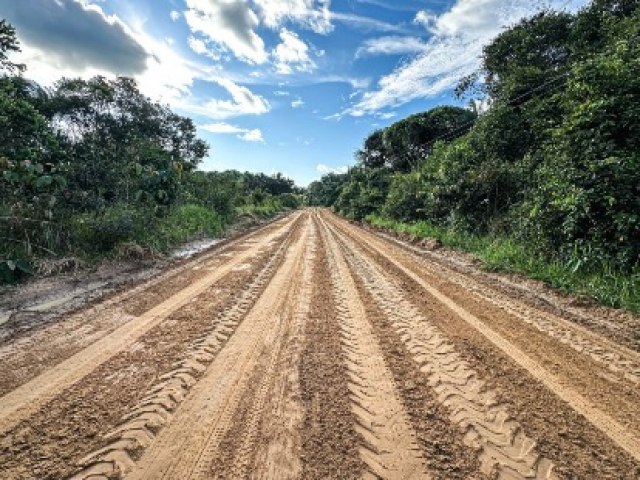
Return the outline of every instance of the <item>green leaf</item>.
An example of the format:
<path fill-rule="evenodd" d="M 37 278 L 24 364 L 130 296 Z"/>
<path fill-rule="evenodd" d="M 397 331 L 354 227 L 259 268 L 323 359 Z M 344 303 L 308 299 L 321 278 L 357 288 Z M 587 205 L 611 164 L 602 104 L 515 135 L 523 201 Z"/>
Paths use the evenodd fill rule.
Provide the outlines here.
<path fill-rule="evenodd" d="M 48 175 L 44 175 L 46 176 L 39 177 L 36 181 L 36 187 L 39 188 L 43 188 L 47 187 L 51 185 L 53 181 L 52 177 Z"/>
<path fill-rule="evenodd" d="M 15 262 L 16 267 L 23 272 L 31 275 L 32 274 L 34 273 L 33 267 L 29 261 L 25 260 L 19 260 Z"/>

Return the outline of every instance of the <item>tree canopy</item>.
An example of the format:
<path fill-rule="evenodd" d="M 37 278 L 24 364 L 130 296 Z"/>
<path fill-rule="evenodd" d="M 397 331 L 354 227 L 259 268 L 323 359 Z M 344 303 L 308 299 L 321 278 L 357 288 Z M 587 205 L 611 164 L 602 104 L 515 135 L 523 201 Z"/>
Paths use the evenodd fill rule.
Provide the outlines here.
<path fill-rule="evenodd" d="M 489 108 L 477 118 L 473 111 L 452 107 L 441 107 L 407 117 L 368 136 L 356 156 L 359 164 L 337 183 L 333 177 L 325 177 L 313 187 L 322 202 L 357 220 L 373 212 L 400 221 L 426 221 L 437 226 L 475 234 L 508 236 L 531 249 L 532 254 L 567 262 L 585 269 L 599 264 L 627 271 L 640 268 L 640 76 L 640 9 L 637 0 L 596 0 L 576 14 L 544 11 L 506 30 L 484 48 L 481 68 L 474 74 L 461 80 L 456 93 L 481 102 Z"/>
<path fill-rule="evenodd" d="M 20 50 L 14 27 L 0 19 L 0 236 L 3 247 L 0 251 L 0 282 L 16 278 L 18 264 L 23 267 L 39 256 L 104 254 L 127 242 L 138 242 L 156 248 L 164 248 L 198 234 L 216 234 L 239 214 L 271 215 L 284 208 L 295 208 L 300 202 L 300 191 L 292 180 L 283 176 L 232 172 L 198 172 L 198 168 L 210 147 L 198 137 L 194 121 L 173 112 L 168 106 L 153 101 L 142 93 L 133 79 L 124 77 L 62 78 L 51 88 L 45 88 L 21 76 L 24 67 L 11 62 L 10 55 Z"/>

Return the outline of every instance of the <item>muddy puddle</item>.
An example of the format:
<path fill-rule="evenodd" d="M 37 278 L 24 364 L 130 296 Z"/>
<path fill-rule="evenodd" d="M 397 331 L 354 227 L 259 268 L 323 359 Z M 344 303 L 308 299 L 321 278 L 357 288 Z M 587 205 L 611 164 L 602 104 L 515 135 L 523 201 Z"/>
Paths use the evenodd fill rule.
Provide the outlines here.
<path fill-rule="evenodd" d="M 173 263 L 190 258 L 218 244 L 223 239 L 200 239 L 186 244 L 176 249 L 164 258 L 144 261 L 109 261 L 95 267 L 75 270 L 49 277 L 37 278 L 21 285 L 0 288 L 0 344 L 17 335 L 49 323 L 59 316 L 72 311 L 117 290 L 126 284 L 148 279 Z"/>

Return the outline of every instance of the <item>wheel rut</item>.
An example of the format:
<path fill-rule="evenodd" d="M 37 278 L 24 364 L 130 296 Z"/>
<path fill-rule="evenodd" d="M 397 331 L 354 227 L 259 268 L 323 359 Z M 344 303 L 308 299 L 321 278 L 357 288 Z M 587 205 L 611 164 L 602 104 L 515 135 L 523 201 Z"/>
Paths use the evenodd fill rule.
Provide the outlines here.
<path fill-rule="evenodd" d="M 220 312 L 212 323 L 216 325 L 212 332 L 197 340 L 182 361 L 177 362 L 172 370 L 160 376 L 160 381 L 147 390 L 141 401 L 124 416 L 118 426 L 104 435 L 105 445 L 81 459 L 79 463 L 83 467 L 69 478 L 76 479 L 107 478 L 121 478 L 135 467 L 135 458 L 139 457 L 155 440 L 157 434 L 163 426 L 171 422 L 178 408 L 215 358 L 253 306 L 261 293 L 272 278 L 282 262 L 291 240 L 287 238 L 256 277 L 246 288 L 234 304 L 229 308 Z"/>
<path fill-rule="evenodd" d="M 640 385 L 640 353 L 625 347 L 558 316 L 532 307 L 502 294 L 498 291 L 452 269 L 442 265 L 426 261 L 416 248 L 400 243 L 397 239 L 385 237 L 390 241 L 417 254 L 416 258 L 420 266 L 431 274 L 443 277 L 486 302 L 490 303 L 502 310 L 539 330 L 582 354 L 586 355 L 620 376 L 636 385 Z"/>
<path fill-rule="evenodd" d="M 360 455 L 367 468 L 363 478 L 396 479 L 427 479 L 431 477 L 426 471 L 416 439 L 416 434 L 409 422 L 407 413 L 399 398 L 392 376 L 387 367 L 371 326 L 366 319 L 366 313 L 345 260 L 342 256 L 335 241 L 323 226 L 328 253 L 332 284 L 331 288 L 337 304 L 336 310 L 349 376 L 349 392 L 353 410 L 358 422 L 356 429 L 365 441 L 360 448 Z"/>
<path fill-rule="evenodd" d="M 357 423 L 349 396 L 349 375 L 340 337 L 336 334 L 340 329 L 336 313 L 336 300 L 332 294 L 330 269 L 324 237 L 318 236 L 318 251 L 314 266 L 315 277 L 311 297 L 311 306 L 304 332 L 305 337 L 299 372 L 301 395 L 304 417 L 300 432 L 301 438 L 302 480 L 349 479 L 361 478 L 366 466 L 360 457 L 359 448 L 364 439 L 354 430 Z M 314 224 L 318 225 L 318 219 L 313 215 Z"/>
<path fill-rule="evenodd" d="M 497 403 L 495 393 L 485 387 L 485 383 L 473 369 L 463 360 L 443 334 L 421 314 L 418 308 L 405 298 L 402 290 L 392 283 L 381 269 L 362 255 L 351 241 L 343 237 L 339 239 L 344 246 L 353 271 L 357 273 L 405 346 L 411 356 L 427 379 L 430 386 L 436 393 L 438 399 L 448 410 L 450 420 L 463 431 L 465 444 L 478 450 L 482 474 L 502 480 L 513 479 L 558 479 L 553 473 L 553 462 L 535 452 L 536 442 L 525 434 L 524 430 L 513 418 L 505 406 Z"/>
<path fill-rule="evenodd" d="M 117 328 L 138 317 L 214 269 L 224 265 L 232 255 L 246 249 L 243 245 L 245 240 L 279 231 L 283 239 L 287 230 L 283 228 L 292 218 L 284 218 L 262 227 L 222 241 L 215 246 L 212 251 L 204 253 L 136 285 L 124 289 L 75 312 L 70 313 L 43 328 L 28 332 L 0 345 L 0 363 L 7 368 L 0 372 L 0 397 L 91 345 Z"/>
<path fill-rule="evenodd" d="M 632 457 L 636 462 L 640 461 L 640 438 L 601 408 L 599 404 L 592 402 L 572 388 L 570 384 L 541 366 L 521 349 L 509 341 L 502 335 L 469 311 L 426 281 L 413 270 L 413 263 L 410 267 L 406 258 L 400 256 L 396 257 L 389 255 L 388 246 L 383 240 L 372 235 L 364 235 L 344 222 L 331 216 L 331 222 L 342 232 L 348 231 L 348 236 L 352 235 L 362 245 L 366 245 L 366 249 L 384 257 L 403 275 L 420 286 L 422 290 L 475 330 L 520 367 L 527 371 L 531 376 L 564 401 L 575 411 L 585 418 L 606 437 Z"/>
<path fill-rule="evenodd" d="M 125 477 L 135 479 L 187 479 L 210 478 L 212 462 L 218 455 L 221 442 L 232 425 L 233 414 L 246 391 L 251 377 L 250 372 L 255 369 L 262 352 L 273 347 L 279 342 L 286 326 L 283 321 L 283 313 L 286 306 L 297 301 L 293 296 L 302 273 L 304 254 L 306 250 L 308 223 L 301 238 L 297 239 L 286 251 L 283 262 L 260 297 L 226 344 L 213 361 L 203 376 L 192 388 L 191 393 L 176 412 L 171 423 L 161 430 L 155 441 L 146 451 Z"/>
<path fill-rule="evenodd" d="M 134 344 L 136 340 L 159 324 L 169 315 L 184 306 L 225 276 L 237 265 L 248 260 L 269 244 L 275 237 L 290 228 L 291 224 L 287 223 L 282 229 L 268 235 L 253 247 L 233 257 L 224 265 L 200 279 L 140 316 L 131 320 L 91 345 L 0 398 L 0 433 L 5 432 L 21 420 L 31 415 L 47 402 L 59 394 L 66 388 L 84 377 L 124 349 Z"/>
<path fill-rule="evenodd" d="M 299 478 L 302 470 L 300 430 L 304 413 L 300 397 L 300 383 L 299 374 L 305 324 L 309 316 L 311 296 L 313 287 L 315 258 L 317 249 L 317 241 L 315 225 L 311 223 L 300 283 L 295 286 L 290 299 L 284 306 L 282 314 L 282 333 L 278 342 L 272 348 L 265 350 L 258 361 L 250 385 L 237 408 L 230 428 L 220 446 L 217 457 L 212 460 L 210 478 L 242 478 L 282 480 Z"/>

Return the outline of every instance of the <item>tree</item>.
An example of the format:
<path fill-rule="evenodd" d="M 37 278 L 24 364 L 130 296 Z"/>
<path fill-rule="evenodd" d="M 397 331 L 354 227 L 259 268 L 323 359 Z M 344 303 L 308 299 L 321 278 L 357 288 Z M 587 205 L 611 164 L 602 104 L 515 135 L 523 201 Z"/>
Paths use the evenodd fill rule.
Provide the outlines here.
<path fill-rule="evenodd" d="M 307 189 L 307 203 L 312 206 L 326 206 L 324 207 L 334 206 L 337 202 L 341 192 L 342 186 L 348 181 L 348 174 L 340 174 L 330 173 L 323 176 L 320 181 L 312 182 Z"/>
<path fill-rule="evenodd" d="M 384 130 L 379 129 L 370 134 L 365 140 L 362 148 L 356 152 L 356 159 L 367 168 L 379 168 L 387 166 L 387 159 L 388 153 L 385 148 L 384 141 Z"/>
<path fill-rule="evenodd" d="M 530 241 L 553 247 L 565 258 L 577 258 L 584 266 L 613 261 L 619 267 L 630 269 L 638 265 L 640 257 L 640 185 L 638 174 L 640 167 L 640 80 L 637 74 L 640 69 L 640 9 L 634 15 L 616 24 L 616 29 L 601 52 L 575 64 L 563 101 L 564 121 L 552 131 L 553 138 L 544 148 L 544 162 L 536 174 L 537 185 L 524 209 Z"/>
<path fill-rule="evenodd" d="M 426 201 L 424 189 L 425 185 L 422 180 L 420 172 L 411 172 L 404 174 L 395 174 L 392 179 L 388 194 L 382 212 L 386 216 L 392 219 L 407 222 L 416 221 L 424 217 L 424 210 L 426 206 Z"/>
<path fill-rule="evenodd" d="M 571 50 L 569 41 L 575 17 L 567 13 L 543 12 L 523 21 L 500 35 L 484 48 L 482 69 L 486 91 L 491 98 L 513 104 L 518 104 L 530 99 L 528 92 L 566 73 L 571 59 Z"/>
<path fill-rule="evenodd" d="M 20 52 L 19 42 L 17 40 L 15 28 L 4 19 L 0 19 L 0 70 L 5 70 L 10 73 L 19 73 L 25 70 L 25 65 L 11 62 L 8 58 L 8 55 L 13 52 Z"/>
<path fill-rule="evenodd" d="M 0 173 L 0 236 L 4 245 L 11 244 L 6 251 L 0 251 L 0 270 L 4 269 L 5 256 L 9 254 L 19 257 L 32 254 L 34 249 L 51 250 L 65 241 L 65 232 L 55 224 L 63 217 L 60 205 L 67 182 L 65 177 L 67 162 L 57 137 L 46 120 L 34 107 L 10 78 L 2 78 L 0 82 Z"/>
<path fill-rule="evenodd" d="M 470 110 L 449 106 L 443 106 L 425 112 L 412 115 L 389 126 L 383 133 L 383 143 L 387 161 L 392 171 L 397 172 L 408 172 L 417 167 L 421 161 L 429 154 L 435 140 L 444 137 L 449 140 L 461 135 L 471 128 L 477 115 Z"/>
<path fill-rule="evenodd" d="M 110 80 L 100 76 L 89 80 L 75 79 L 64 79 L 57 83 L 46 109 L 46 114 L 63 136 L 71 161 L 70 181 L 72 185 L 73 201 L 79 208 L 98 209 L 123 201 L 130 202 L 135 200 L 154 204 L 160 213 L 173 203 L 178 195 L 179 179 L 183 173 L 194 170 L 207 152 L 208 146 L 196 136 L 196 129 L 192 120 L 175 114 L 166 106 L 153 102 L 139 91 L 134 80 L 122 77 Z"/>
<path fill-rule="evenodd" d="M 337 200 L 335 206 L 339 212 L 353 219 L 360 220 L 364 218 L 368 215 L 379 211 L 384 204 L 389 190 L 390 178 L 389 170 L 382 168 L 368 169 L 361 166 L 357 166 L 350 169 L 348 176 L 348 180 L 342 186 Z"/>

